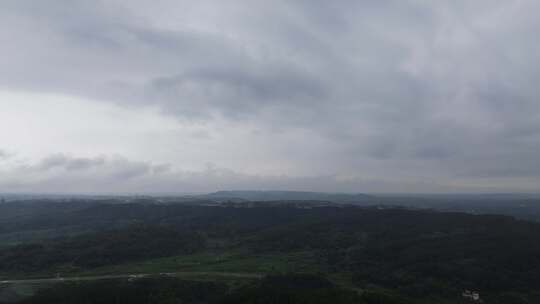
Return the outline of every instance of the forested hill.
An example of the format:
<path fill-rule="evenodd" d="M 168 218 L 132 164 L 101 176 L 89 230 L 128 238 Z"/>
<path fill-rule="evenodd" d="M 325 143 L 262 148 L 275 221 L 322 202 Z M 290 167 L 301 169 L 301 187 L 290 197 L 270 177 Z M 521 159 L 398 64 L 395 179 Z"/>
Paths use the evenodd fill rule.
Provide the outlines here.
<path fill-rule="evenodd" d="M 6 211 L 0 218 L 0 276 L 5 278 L 62 273 L 66 275 L 94 272 L 105 267 L 108 272 L 156 269 L 161 272 L 178 271 L 218 271 L 275 274 L 285 272 L 303 272 L 316 273 L 354 290 L 385 291 L 412 300 L 437 299 L 438 303 L 460 299 L 464 290 L 478 290 L 489 303 L 505 303 L 500 299 L 521 299 L 527 303 L 540 303 L 540 224 L 498 215 L 475 215 L 462 213 L 375 207 L 331 206 L 300 208 L 288 204 L 259 207 L 217 206 L 138 204 L 101 203 L 84 202 L 45 203 L 38 209 L 26 210 L 33 205 L 12 203 L 0 205 L 0 212 Z M 265 292 L 254 287 L 245 292 Z"/>

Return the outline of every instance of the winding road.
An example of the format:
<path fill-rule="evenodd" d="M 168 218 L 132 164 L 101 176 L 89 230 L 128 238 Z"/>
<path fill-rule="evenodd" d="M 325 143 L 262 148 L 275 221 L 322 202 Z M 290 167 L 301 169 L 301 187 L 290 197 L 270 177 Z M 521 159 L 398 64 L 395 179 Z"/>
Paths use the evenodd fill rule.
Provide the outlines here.
<path fill-rule="evenodd" d="M 65 277 L 45 278 L 27 279 L 5 280 L 1 280 L 0 284 L 36 284 L 43 283 L 66 282 L 87 281 L 91 281 L 111 279 L 123 279 L 134 280 L 142 278 L 157 277 L 183 277 L 206 276 L 238 278 L 253 279 L 259 279 L 263 277 L 263 274 L 253 273 L 218 272 L 172 272 L 170 273 L 155 273 L 133 274 L 102 275 L 96 276 L 87 276 Z"/>

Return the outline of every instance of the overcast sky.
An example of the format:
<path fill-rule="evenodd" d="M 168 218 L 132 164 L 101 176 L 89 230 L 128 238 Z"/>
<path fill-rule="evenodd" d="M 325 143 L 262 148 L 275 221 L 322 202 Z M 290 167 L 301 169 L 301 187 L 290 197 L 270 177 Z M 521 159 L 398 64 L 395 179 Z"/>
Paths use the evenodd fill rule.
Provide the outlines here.
<path fill-rule="evenodd" d="M 196 192 L 229 189 L 267 189 L 367 192 L 540 192 L 540 1 L 512 0 L 393 1 L 259 0 L 239 1 L 119 0 L 1 0 L 0 13 L 0 192 Z"/>

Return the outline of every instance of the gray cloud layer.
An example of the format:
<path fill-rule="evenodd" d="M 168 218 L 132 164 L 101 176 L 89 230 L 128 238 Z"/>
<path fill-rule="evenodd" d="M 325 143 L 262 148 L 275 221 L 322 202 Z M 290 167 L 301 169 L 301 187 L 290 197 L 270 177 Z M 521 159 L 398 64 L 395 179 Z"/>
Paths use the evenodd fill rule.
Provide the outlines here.
<path fill-rule="evenodd" d="M 349 192 L 353 189 L 366 192 L 386 192 L 390 189 L 399 192 L 421 192 L 427 190 L 441 192 L 453 192 L 467 189 L 475 191 L 492 191 L 496 189 L 489 186 L 474 187 L 441 185 L 433 182 L 366 179 L 357 177 L 345 178 L 334 175 L 317 176 L 253 175 L 239 173 L 232 170 L 218 167 L 213 164 L 207 164 L 206 170 L 196 171 L 179 170 L 167 164 L 155 164 L 147 162 L 132 161 L 120 156 L 101 156 L 92 158 L 78 157 L 60 154 L 48 156 L 35 163 L 22 163 L 8 170 L 0 170 L 0 192 L 19 191 L 17 192 L 88 193 L 118 192 L 125 193 L 170 193 L 209 192 L 218 189 L 281 190 L 297 190 L 340 191 Z"/>
<path fill-rule="evenodd" d="M 272 133 L 301 128 L 323 138 L 336 150 L 324 160 L 330 173 L 339 167 L 384 180 L 410 175 L 427 181 L 460 183 L 475 178 L 490 181 L 495 178 L 517 184 L 525 179 L 529 185 L 540 179 L 540 94 L 537 87 L 540 80 L 540 41 L 537 37 L 540 20 L 536 16 L 540 3 L 532 1 L 279 1 L 119 1 L 54 0 L 50 1 L 7 0 L 0 3 L 0 69 L 0 88 L 67 94 L 115 103 L 127 107 L 156 106 L 181 121 L 209 123 L 217 119 L 258 126 Z M 45 159 L 39 165 L 44 171 L 61 167 L 67 171 L 121 165 L 104 159 L 66 159 L 58 156 Z M 149 164 L 121 164 L 127 167 L 117 175 L 126 179 L 155 170 Z M 312 138 L 298 138 L 299 142 L 311 142 Z M 202 175 L 200 183 L 213 177 Z M 310 160 L 310 151 L 305 151 L 305 158 Z"/>

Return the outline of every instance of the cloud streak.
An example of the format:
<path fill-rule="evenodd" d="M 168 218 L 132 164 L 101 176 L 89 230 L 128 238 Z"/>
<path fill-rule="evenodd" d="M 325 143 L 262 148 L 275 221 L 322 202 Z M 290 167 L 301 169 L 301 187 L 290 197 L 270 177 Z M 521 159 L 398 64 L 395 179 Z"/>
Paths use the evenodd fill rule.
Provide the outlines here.
<path fill-rule="evenodd" d="M 255 175 L 237 172 L 208 163 L 205 169 L 196 171 L 177 168 L 167 164 L 155 164 L 148 162 L 133 161 L 121 156 L 101 156 L 89 158 L 57 154 L 48 156 L 34 163 L 27 163 L 16 161 L 7 166 L 0 167 L 0 192 L 74 193 L 177 193 L 208 192 L 224 189 L 273 190 L 306 190 L 356 192 L 386 192 L 389 188 L 399 192 L 420 192 L 427 188 L 437 192 L 451 192 L 466 189 L 461 186 L 453 186 L 423 181 L 376 179 L 368 179 L 357 176 L 325 175 L 319 176 Z M 470 191 L 489 191 L 495 189 L 487 185 L 469 187 Z M 508 188 L 515 191 L 521 188 Z"/>

